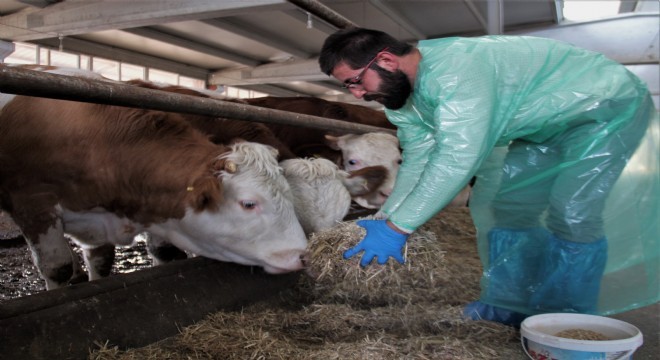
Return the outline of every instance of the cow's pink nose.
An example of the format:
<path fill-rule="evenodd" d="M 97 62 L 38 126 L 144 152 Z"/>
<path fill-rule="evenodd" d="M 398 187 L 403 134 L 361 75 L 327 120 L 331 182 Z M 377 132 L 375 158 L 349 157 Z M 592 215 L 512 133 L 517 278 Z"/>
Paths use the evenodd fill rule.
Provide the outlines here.
<path fill-rule="evenodd" d="M 380 195 L 386 198 L 387 198 L 391 195 L 392 191 L 392 190 L 390 187 L 389 189 L 383 190 L 380 191 Z"/>
<path fill-rule="evenodd" d="M 278 274 L 295 271 L 303 270 L 309 263 L 310 254 L 305 250 L 295 250 L 291 249 L 273 253 L 268 257 L 267 264 L 263 266 L 267 273 Z"/>

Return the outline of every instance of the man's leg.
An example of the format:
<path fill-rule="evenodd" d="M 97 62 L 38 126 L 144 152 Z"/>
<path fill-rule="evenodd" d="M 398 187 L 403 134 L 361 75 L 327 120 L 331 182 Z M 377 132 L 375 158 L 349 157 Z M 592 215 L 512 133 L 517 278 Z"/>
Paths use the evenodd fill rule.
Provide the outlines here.
<path fill-rule="evenodd" d="M 563 312 L 596 313 L 601 280 L 606 266 L 608 245 L 605 235 L 602 215 L 608 195 L 637 146 L 645 128 L 638 124 L 632 123 L 617 131 L 612 131 L 607 124 L 589 124 L 575 129 L 559 139 L 563 156 L 561 166 L 562 170 L 552 187 L 547 224 L 552 233 L 540 265 L 537 284 L 533 285 L 533 294 L 530 300 L 530 307 L 536 312 Z"/>
<path fill-rule="evenodd" d="M 471 318 L 489 320 L 516 326 L 526 317 L 525 312 L 528 308 L 531 285 L 536 282 L 536 274 L 541 255 L 549 234 L 541 225 L 541 216 L 548 207 L 548 198 L 555 175 L 553 169 L 559 158 L 559 153 L 542 145 L 519 141 L 511 144 L 505 157 L 500 189 L 491 203 L 495 225 L 487 234 L 487 255 L 482 258 L 484 272 L 481 281 L 482 291 L 480 300 L 469 304 L 464 313 Z"/>

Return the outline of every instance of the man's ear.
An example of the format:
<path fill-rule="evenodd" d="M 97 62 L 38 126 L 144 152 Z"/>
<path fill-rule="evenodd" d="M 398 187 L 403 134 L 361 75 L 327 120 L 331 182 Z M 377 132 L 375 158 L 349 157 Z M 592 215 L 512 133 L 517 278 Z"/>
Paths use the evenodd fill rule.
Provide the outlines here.
<path fill-rule="evenodd" d="M 396 71 L 399 67 L 399 58 L 395 55 L 388 52 L 381 52 L 378 56 L 378 58 L 376 62 L 378 66 L 388 71 L 392 72 Z"/>

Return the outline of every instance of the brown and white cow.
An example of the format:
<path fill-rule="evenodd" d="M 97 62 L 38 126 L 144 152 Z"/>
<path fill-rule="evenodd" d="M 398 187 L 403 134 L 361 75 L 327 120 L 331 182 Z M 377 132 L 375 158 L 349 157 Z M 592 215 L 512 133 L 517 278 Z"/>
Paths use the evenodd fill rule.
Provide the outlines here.
<path fill-rule="evenodd" d="M 0 94 L 0 163 L 0 203 L 21 229 L 32 251 L 33 259 L 50 290 L 68 283 L 76 269 L 75 258 L 63 234 L 71 234 L 83 249 L 91 279 L 109 274 L 108 249 L 116 245 L 130 245 L 136 234 L 146 231 L 184 250 L 206 257 L 248 265 L 262 266 L 269 273 L 282 273 L 304 269 L 307 240 L 294 212 L 290 188 L 277 162 L 274 148 L 261 144 L 242 142 L 228 146 L 211 143 L 206 135 L 195 129 L 179 114 L 77 102 Z"/>
<path fill-rule="evenodd" d="M 370 193 L 362 192 L 360 196 L 352 192 L 355 202 L 364 207 L 372 209 L 380 208 L 391 192 L 401 159 L 397 138 L 393 135 L 385 133 L 330 135 L 325 130 L 270 123 L 264 124 L 195 115 L 185 115 L 186 119 L 198 129 L 209 135 L 212 141 L 222 143 L 237 137 L 252 141 L 268 144 L 278 149 L 281 160 L 300 158 L 320 157 L 329 159 L 350 173 L 363 169 L 372 177 L 381 173 L 383 177 L 378 187 L 372 188 Z M 229 101 L 293 112 L 372 124 L 378 126 L 388 123 L 382 112 L 357 105 L 330 102 L 325 100 L 305 97 L 291 98 L 266 97 L 251 99 L 223 99 Z M 135 86 L 200 97 L 213 97 L 207 93 L 184 87 L 150 82 L 141 80 L 131 80 L 126 82 Z M 360 177 L 363 173 L 355 173 L 354 177 Z"/>

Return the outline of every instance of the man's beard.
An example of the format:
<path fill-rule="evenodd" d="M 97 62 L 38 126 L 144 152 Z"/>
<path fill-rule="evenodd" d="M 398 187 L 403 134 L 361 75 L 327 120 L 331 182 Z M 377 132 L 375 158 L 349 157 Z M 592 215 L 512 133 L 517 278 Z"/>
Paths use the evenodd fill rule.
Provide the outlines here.
<path fill-rule="evenodd" d="M 376 65 L 374 65 L 375 69 L 381 77 L 381 83 L 377 92 L 363 95 L 363 99 L 367 101 L 376 101 L 382 104 L 387 108 L 393 110 L 397 110 L 404 106 L 412 90 L 410 83 L 406 74 L 398 69 L 394 72 L 390 72 Z"/>

